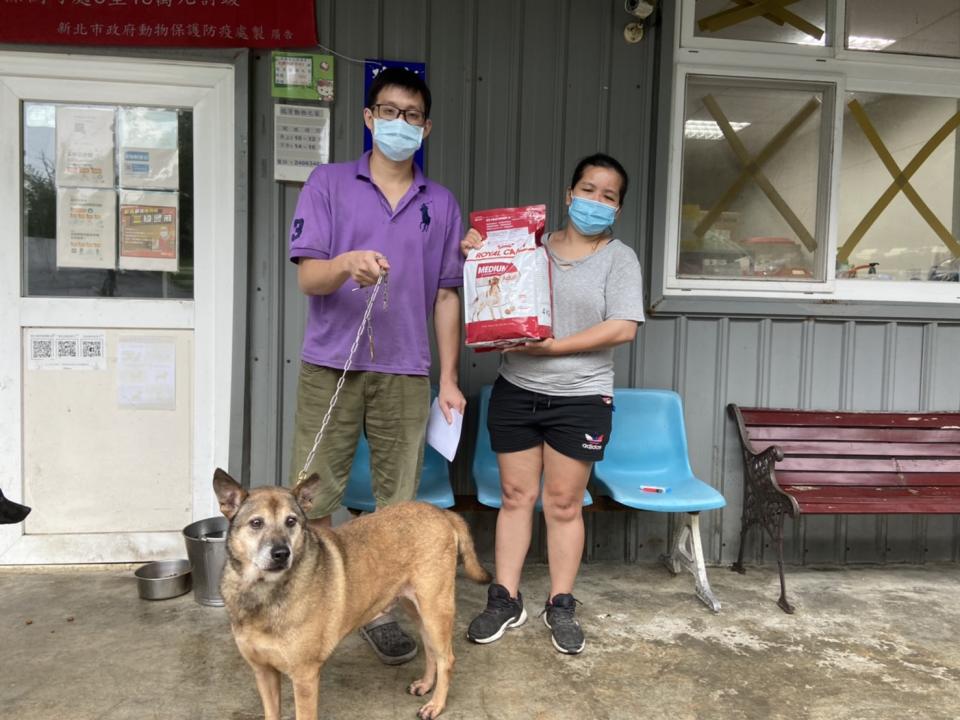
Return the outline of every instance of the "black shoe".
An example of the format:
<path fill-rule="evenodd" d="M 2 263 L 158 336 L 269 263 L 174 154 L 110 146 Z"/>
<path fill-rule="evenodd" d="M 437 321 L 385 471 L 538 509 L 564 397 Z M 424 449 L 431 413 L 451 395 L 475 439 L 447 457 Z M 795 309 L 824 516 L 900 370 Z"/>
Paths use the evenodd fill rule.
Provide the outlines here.
<path fill-rule="evenodd" d="M 373 621 L 360 629 L 360 633 L 367 641 L 382 662 L 388 665 L 398 665 L 407 662 L 415 657 L 418 651 L 418 647 L 416 643 L 399 625 L 391 616 L 387 614 Z"/>
<path fill-rule="evenodd" d="M 585 641 L 583 633 L 579 623 L 575 617 L 575 607 L 578 602 L 571 594 L 557 594 L 552 599 L 547 601 L 543 613 L 544 623 L 551 630 L 553 646 L 560 652 L 567 654 L 578 654 L 585 648 Z"/>
<path fill-rule="evenodd" d="M 0 490 L 0 524 L 13 524 L 18 523 L 25 519 L 30 512 L 31 508 L 11 501 L 6 498 Z"/>
<path fill-rule="evenodd" d="M 511 598 L 506 588 L 496 583 L 489 585 L 487 607 L 470 623 L 467 633 L 468 639 L 476 643 L 484 644 L 493 642 L 499 639 L 507 629 L 519 627 L 527 621 L 527 614 L 523 605 L 522 596 L 518 591 L 517 598 Z"/>

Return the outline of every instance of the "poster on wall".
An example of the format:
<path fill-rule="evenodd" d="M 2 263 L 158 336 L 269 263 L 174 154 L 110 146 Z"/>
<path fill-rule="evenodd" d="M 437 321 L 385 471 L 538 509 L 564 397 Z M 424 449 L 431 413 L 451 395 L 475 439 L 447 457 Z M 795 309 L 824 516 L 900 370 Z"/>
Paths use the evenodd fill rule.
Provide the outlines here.
<path fill-rule="evenodd" d="M 280 181 L 305 182 L 316 165 L 329 162 L 329 138 L 330 108 L 298 105 L 279 105 L 275 106 L 274 139 L 274 156 L 275 160 L 274 179 Z"/>
<path fill-rule="evenodd" d="M 178 133 L 178 111 L 138 107 L 119 109 L 118 128 L 119 152 L 118 156 L 119 184 L 125 188 L 179 190 Z"/>
<path fill-rule="evenodd" d="M 369 89 L 377 75 L 386 68 L 402 68 L 412 71 L 426 82 L 426 64 L 419 62 L 398 61 L 381 59 L 366 59 L 364 66 L 364 92 L 362 101 L 365 105 Z M 372 136 L 369 130 L 364 127 L 364 143 L 363 147 L 365 152 L 372 149 Z M 424 163 L 424 151 L 422 146 L 416 153 L 414 157 L 415 162 L 423 169 Z"/>
<path fill-rule="evenodd" d="M 58 106 L 56 110 L 56 182 L 57 186 L 86 187 L 113 187 L 115 178 L 114 169 L 115 146 L 114 141 L 115 114 L 113 108 L 101 108 L 66 106 Z"/>
<path fill-rule="evenodd" d="M 176 339 L 171 337 L 146 337 L 122 336 L 118 339 L 117 356 L 117 403 L 120 408 L 154 410 L 176 410 Z"/>
<path fill-rule="evenodd" d="M 299 48 L 317 46 L 315 0 L 284 0 L 280 2 L 259 2 L 244 0 L 2 0 L 3 8 L 0 26 L 0 43 L 31 43 L 123 46 L 208 47 L 256 47 L 265 48 L 294 47 Z"/>
<path fill-rule="evenodd" d="M 178 272 L 178 193 L 121 190 L 119 214 L 119 269 Z"/>
<path fill-rule="evenodd" d="M 328 54 L 272 52 L 272 96 L 280 98 L 334 102 L 334 57 Z"/>
<path fill-rule="evenodd" d="M 26 354 L 28 370 L 106 370 L 105 352 L 106 340 L 104 331 L 57 330 L 45 328 L 27 330 Z"/>
<path fill-rule="evenodd" d="M 64 187 L 57 190 L 56 264 L 58 268 L 88 268 L 111 269 L 116 268 L 116 193 L 112 190 Z"/>

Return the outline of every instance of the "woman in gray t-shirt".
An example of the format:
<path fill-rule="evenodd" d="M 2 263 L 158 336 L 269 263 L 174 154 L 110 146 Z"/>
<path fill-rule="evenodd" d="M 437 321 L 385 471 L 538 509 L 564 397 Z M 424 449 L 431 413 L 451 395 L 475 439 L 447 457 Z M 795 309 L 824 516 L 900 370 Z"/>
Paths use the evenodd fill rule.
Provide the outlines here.
<path fill-rule="evenodd" d="M 586 642 L 576 616 L 573 589 L 584 544 L 582 501 L 593 463 L 601 459 L 611 431 L 614 374 L 613 347 L 635 340 L 638 324 L 644 320 L 641 269 L 634 251 L 611 235 L 626 192 L 629 177 L 619 162 L 607 155 L 595 154 L 578 162 L 566 198 L 569 220 L 564 228 L 545 237 L 544 242 L 552 264 L 554 338 L 503 351 L 500 373 L 491 395 L 488 418 L 492 449 L 497 453 L 503 496 L 496 529 L 496 581 L 489 587 L 487 608 L 470 623 L 467 636 L 476 643 L 488 643 L 499 639 L 507 629 L 521 625 L 527 618 L 519 588 L 521 571 L 530 542 L 534 509 L 543 477 L 542 501 L 546 525 L 551 586 L 543 616 L 557 651 L 570 654 L 581 653 Z M 479 233 L 471 229 L 462 242 L 463 253 L 482 244 Z"/>

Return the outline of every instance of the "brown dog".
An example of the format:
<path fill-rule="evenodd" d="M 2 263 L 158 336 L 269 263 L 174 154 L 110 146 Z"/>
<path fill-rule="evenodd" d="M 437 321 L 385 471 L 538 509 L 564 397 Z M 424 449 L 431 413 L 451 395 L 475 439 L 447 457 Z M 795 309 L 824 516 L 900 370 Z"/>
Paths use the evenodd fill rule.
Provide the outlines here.
<path fill-rule="evenodd" d="M 434 690 L 432 700 L 421 707 L 417 715 L 423 720 L 435 719 L 445 707 L 454 659 L 452 641 L 455 607 L 455 580 L 458 555 L 462 556 L 466 575 L 480 584 L 492 579 L 478 561 L 467 525 L 458 515 L 421 502 L 404 502 L 348 522 L 332 531 L 306 520 L 319 479 L 316 474 L 291 489 L 261 486 L 247 493 L 224 470 L 216 469 L 213 482 L 222 513 L 231 521 L 227 539 L 227 562 L 220 585 L 237 646 L 254 671 L 267 720 L 280 719 L 280 672 L 293 681 L 297 720 L 317 719 L 320 669 L 344 636 L 375 618 L 399 600 L 418 625 L 426 657 L 425 675 L 408 686 L 409 693 L 420 696 Z"/>

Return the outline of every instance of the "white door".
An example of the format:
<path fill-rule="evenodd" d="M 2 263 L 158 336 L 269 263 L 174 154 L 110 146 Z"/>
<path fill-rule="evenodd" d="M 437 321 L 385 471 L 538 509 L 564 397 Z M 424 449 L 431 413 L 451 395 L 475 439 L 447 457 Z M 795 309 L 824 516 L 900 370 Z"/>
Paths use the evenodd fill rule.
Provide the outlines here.
<path fill-rule="evenodd" d="M 233 332 L 235 218 L 234 69 L 230 65 L 0 52 L 0 321 L 0 488 L 9 499 L 30 505 L 33 511 L 23 524 L 0 527 L 0 564 L 118 562 L 184 556 L 182 527 L 218 512 L 210 481 L 215 466 L 228 467 Z"/>

